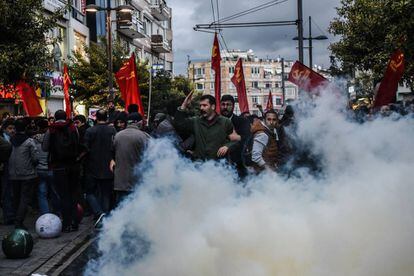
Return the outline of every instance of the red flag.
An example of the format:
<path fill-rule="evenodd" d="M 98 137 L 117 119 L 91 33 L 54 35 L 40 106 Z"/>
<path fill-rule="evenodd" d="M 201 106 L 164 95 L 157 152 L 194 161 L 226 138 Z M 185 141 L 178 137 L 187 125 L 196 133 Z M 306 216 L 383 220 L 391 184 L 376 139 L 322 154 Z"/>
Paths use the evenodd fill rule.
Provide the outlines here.
<path fill-rule="evenodd" d="M 399 49 L 393 53 L 389 62 L 383 79 L 376 94 L 374 103 L 374 107 L 379 107 L 391 103 L 395 102 L 396 98 L 396 94 L 398 87 L 398 83 L 402 77 L 405 68 L 404 59 L 404 55 Z"/>
<path fill-rule="evenodd" d="M 266 106 L 266 111 L 274 109 L 273 103 L 273 99 L 271 91 L 269 91 L 268 100 Z"/>
<path fill-rule="evenodd" d="M 64 67 L 63 84 L 65 107 L 66 114 L 68 119 L 72 117 L 71 115 L 72 115 L 71 105 L 70 101 L 69 88 L 72 83 L 72 82 L 69 76 L 68 71 L 67 65 L 65 63 Z"/>
<path fill-rule="evenodd" d="M 17 91 L 21 98 L 22 99 L 24 108 L 26 112 L 29 116 L 37 116 L 43 112 L 34 88 L 29 85 L 29 84 L 22 80 L 17 83 L 16 88 Z"/>
<path fill-rule="evenodd" d="M 232 82 L 236 88 L 238 96 L 238 100 L 240 111 L 241 113 L 245 112 L 249 112 L 249 108 L 247 99 L 245 81 L 242 63 L 242 59 L 240 58 L 239 58 L 236 64 L 235 68 L 235 72 L 232 78 L 231 79 Z"/>
<path fill-rule="evenodd" d="M 125 108 L 128 108 L 129 105 L 134 104 L 138 105 L 139 113 L 144 117 L 144 111 L 138 83 L 136 67 L 135 59 L 135 55 L 133 52 L 131 56 L 124 64 L 121 68 L 115 75 L 121 94 L 122 98 L 125 103 Z"/>
<path fill-rule="evenodd" d="M 215 88 L 216 108 L 216 112 L 220 113 L 220 108 L 221 88 L 221 60 L 220 49 L 217 34 L 216 32 L 215 34 L 212 51 L 211 66 L 212 70 L 216 71 L 215 72 Z"/>
<path fill-rule="evenodd" d="M 299 88 L 309 92 L 311 92 L 318 87 L 325 84 L 329 83 L 329 81 L 321 75 L 298 61 L 297 60 L 292 67 L 290 72 L 288 80 L 293 83 L 297 85 Z"/>

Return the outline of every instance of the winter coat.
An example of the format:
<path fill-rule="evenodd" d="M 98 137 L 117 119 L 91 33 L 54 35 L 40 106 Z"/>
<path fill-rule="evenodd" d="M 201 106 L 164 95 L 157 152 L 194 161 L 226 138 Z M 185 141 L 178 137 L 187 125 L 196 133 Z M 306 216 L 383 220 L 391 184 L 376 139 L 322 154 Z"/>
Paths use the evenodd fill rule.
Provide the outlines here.
<path fill-rule="evenodd" d="M 0 136 L 0 164 L 7 161 L 9 159 L 12 149 L 11 144 L 4 139 L 4 138 Z"/>
<path fill-rule="evenodd" d="M 141 161 L 143 152 L 151 137 L 146 133 L 142 131 L 135 125 L 128 125 L 127 128 L 117 133 L 114 139 L 113 148 L 116 164 L 114 174 L 114 190 L 119 191 L 131 191 L 138 182 L 140 177 L 135 172 L 135 168 Z"/>
<path fill-rule="evenodd" d="M 35 143 L 37 149 L 38 155 L 37 157 L 38 161 L 37 170 L 48 170 L 48 157 L 49 153 L 47 151 L 43 151 L 42 146 L 42 145 L 45 135 L 44 133 L 40 133 L 42 134 L 37 134 L 33 136 L 33 139 Z"/>
<path fill-rule="evenodd" d="M 109 169 L 109 165 L 112 158 L 112 147 L 113 141 L 116 131 L 114 127 L 104 124 L 99 124 L 87 129 L 84 138 L 84 144 L 87 150 L 87 156 L 85 161 L 86 173 L 97 179 L 113 179 L 114 175 Z"/>
<path fill-rule="evenodd" d="M 32 179 L 37 177 L 36 167 L 38 162 L 38 154 L 36 146 L 34 140 L 26 135 L 22 133 L 18 133 L 11 138 L 12 148 L 12 152 L 10 157 L 8 166 L 9 172 L 9 179 L 14 180 L 25 180 Z"/>
<path fill-rule="evenodd" d="M 43 151 L 49 151 L 49 167 L 56 168 L 60 168 L 75 165 L 77 161 L 80 151 L 79 135 L 77 129 L 71 122 L 61 121 L 57 121 L 49 127 L 49 129 L 46 133 L 43 140 L 42 147 Z"/>
<path fill-rule="evenodd" d="M 228 118 L 218 115 L 209 123 L 205 118 L 199 117 L 192 117 L 188 118 L 186 112 L 181 110 L 177 110 L 174 122 L 178 130 L 188 133 L 194 134 L 195 143 L 194 152 L 194 157 L 197 159 L 218 159 L 217 154 L 220 147 L 225 146 L 230 148 L 237 143 L 229 141 L 228 137 L 233 131 L 233 127 L 232 122 Z"/>

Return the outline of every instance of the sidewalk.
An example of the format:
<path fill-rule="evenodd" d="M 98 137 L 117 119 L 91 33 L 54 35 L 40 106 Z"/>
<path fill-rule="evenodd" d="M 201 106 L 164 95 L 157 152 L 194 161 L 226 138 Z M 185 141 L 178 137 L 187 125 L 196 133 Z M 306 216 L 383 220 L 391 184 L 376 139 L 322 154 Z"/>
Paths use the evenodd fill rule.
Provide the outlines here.
<path fill-rule="evenodd" d="M 59 270 L 59 267 L 69 259 L 71 255 L 75 252 L 93 236 L 93 223 L 92 216 L 84 218 L 79 226 L 79 231 L 68 233 L 63 233 L 58 238 L 50 239 L 42 239 L 35 233 L 35 222 L 38 216 L 35 214 L 28 212 L 28 215 L 24 223 L 28 228 L 33 238 L 34 244 L 33 250 L 28 258 L 24 259 L 7 259 L 2 251 L 0 253 L 0 275 L 30 275 L 33 273 L 37 273 L 43 275 L 51 275 L 54 271 Z M 7 226 L 0 223 L 0 235 L 2 240 L 5 235 L 14 229 L 14 225 Z M 2 221 L 1 214 L 0 219 Z"/>

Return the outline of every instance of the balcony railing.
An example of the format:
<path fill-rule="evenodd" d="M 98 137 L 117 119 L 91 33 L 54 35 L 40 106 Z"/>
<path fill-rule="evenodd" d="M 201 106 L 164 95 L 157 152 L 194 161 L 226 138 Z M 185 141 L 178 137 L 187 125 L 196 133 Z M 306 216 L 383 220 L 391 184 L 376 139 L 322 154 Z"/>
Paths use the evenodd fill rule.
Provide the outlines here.
<path fill-rule="evenodd" d="M 74 7 L 72 5 L 71 11 L 72 9 L 72 17 L 78 21 L 83 24 L 85 24 L 85 16 L 82 12 L 78 10 Z"/>
<path fill-rule="evenodd" d="M 118 16 L 118 31 L 126 36 L 127 36 L 133 39 L 138 38 L 144 38 L 145 36 L 144 25 L 142 21 L 140 20 L 136 14 L 127 14 L 129 13 L 121 14 L 121 12 Z"/>
<path fill-rule="evenodd" d="M 171 48 L 169 42 L 165 40 L 164 39 L 162 35 L 152 35 L 151 38 L 151 44 L 152 48 L 155 52 L 162 53 L 167 53 L 171 52 Z"/>
<path fill-rule="evenodd" d="M 171 9 L 169 8 L 164 0 L 153 0 L 151 4 L 151 13 L 154 17 L 160 21 L 164 21 L 169 20 L 169 19 L 171 16 Z"/>

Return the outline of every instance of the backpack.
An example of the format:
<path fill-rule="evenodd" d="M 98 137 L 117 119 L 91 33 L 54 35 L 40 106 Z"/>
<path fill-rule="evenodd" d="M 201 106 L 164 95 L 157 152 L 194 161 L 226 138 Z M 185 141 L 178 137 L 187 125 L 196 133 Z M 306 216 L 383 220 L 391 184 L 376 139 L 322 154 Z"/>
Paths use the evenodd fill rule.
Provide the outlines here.
<path fill-rule="evenodd" d="M 254 134 L 253 134 L 249 136 L 244 144 L 242 151 L 242 161 L 244 166 L 247 167 L 251 167 L 255 165 L 256 163 L 252 161 L 252 152 L 254 140 Z M 264 131 L 265 134 L 268 135 L 269 139 L 276 139 L 275 134 L 266 128 Z"/>
<path fill-rule="evenodd" d="M 77 132 L 70 129 L 70 127 L 66 127 L 61 131 L 56 132 L 51 134 L 51 143 L 50 158 L 52 163 L 57 162 L 68 162 L 75 161 L 78 156 L 79 152 L 79 138 Z"/>

